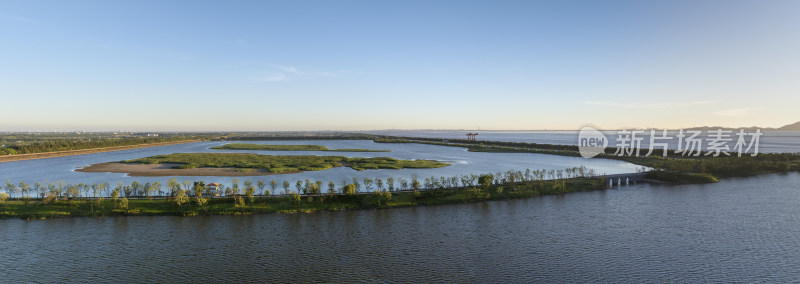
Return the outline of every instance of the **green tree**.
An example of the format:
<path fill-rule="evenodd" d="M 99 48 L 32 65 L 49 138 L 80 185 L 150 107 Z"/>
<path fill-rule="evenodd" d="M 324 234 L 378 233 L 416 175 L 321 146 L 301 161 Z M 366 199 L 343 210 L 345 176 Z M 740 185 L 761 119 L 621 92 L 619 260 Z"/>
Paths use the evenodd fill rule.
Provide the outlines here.
<path fill-rule="evenodd" d="M 123 210 L 128 210 L 129 206 L 129 202 L 127 198 L 128 197 L 123 197 L 121 201 L 120 202 L 119 208 Z"/>
<path fill-rule="evenodd" d="M 167 187 L 169 191 L 169 196 L 175 196 L 175 195 L 180 188 L 180 184 L 177 182 L 177 178 L 170 178 L 167 183 Z"/>
<path fill-rule="evenodd" d="M 299 205 L 301 201 L 301 197 L 300 196 L 297 192 L 293 191 L 290 194 L 290 202 L 293 208 L 297 208 Z"/>
<path fill-rule="evenodd" d="M 133 181 L 131 185 L 131 190 L 132 190 L 134 195 L 139 196 L 142 194 L 139 191 L 141 186 L 138 181 Z"/>
<path fill-rule="evenodd" d="M 388 178 L 387 179 L 387 185 L 390 192 L 395 190 L 395 182 L 394 178 L 390 177 Z"/>
<path fill-rule="evenodd" d="M 367 191 L 371 191 L 372 189 L 373 180 L 369 178 L 363 178 L 363 182 L 364 186 Z"/>
<path fill-rule="evenodd" d="M 270 181 L 270 186 L 271 190 L 270 194 L 274 194 L 277 187 L 277 183 L 274 179 Z"/>
<path fill-rule="evenodd" d="M 490 194 L 488 193 L 484 193 L 482 189 L 480 188 L 471 188 L 470 191 L 471 198 L 475 200 L 482 200 L 486 199 L 490 197 Z"/>
<path fill-rule="evenodd" d="M 347 184 L 342 188 L 342 192 L 346 195 L 351 195 L 349 196 L 356 195 L 356 186 L 353 184 Z"/>
<path fill-rule="evenodd" d="M 199 196 L 195 198 L 197 205 L 201 207 L 202 209 L 207 204 L 208 200 L 208 199 L 201 196 Z"/>
<path fill-rule="evenodd" d="M 384 184 L 383 180 L 379 178 L 378 178 L 374 180 L 376 181 L 375 182 L 378 190 L 381 191 L 383 190 Z"/>
<path fill-rule="evenodd" d="M 252 204 L 254 201 L 255 187 L 251 184 L 245 187 L 245 193 L 248 198 L 248 201 Z"/>
<path fill-rule="evenodd" d="M 152 186 L 153 192 L 159 194 L 157 195 L 162 196 L 164 195 L 162 191 L 162 183 L 157 181 L 155 182 L 154 182 Z"/>
<path fill-rule="evenodd" d="M 265 182 L 262 180 L 258 180 L 257 185 L 259 189 L 259 193 L 260 192 L 263 194 L 261 195 L 266 195 L 264 191 L 264 190 L 266 186 Z"/>
<path fill-rule="evenodd" d="M 421 185 L 419 181 L 419 180 L 416 175 L 413 175 L 411 181 L 411 188 L 416 191 L 420 189 Z"/>
<path fill-rule="evenodd" d="M 185 190 L 184 194 L 189 194 L 187 193 L 191 190 L 190 188 L 192 184 L 192 182 L 188 180 L 186 180 L 182 181 L 182 183 L 184 192 Z"/>
<path fill-rule="evenodd" d="M 14 184 L 13 184 L 8 180 L 6 180 L 6 184 L 5 187 L 6 191 L 9 195 L 13 197 L 17 190 L 17 186 Z"/>
<path fill-rule="evenodd" d="M 117 199 L 118 199 L 120 194 L 120 190 L 118 189 L 114 189 L 116 190 L 113 190 L 111 195 L 113 202 L 115 210 L 117 207 Z"/>
<path fill-rule="evenodd" d="M 143 190 L 148 200 L 152 200 L 152 193 L 154 190 L 153 186 L 148 182 L 143 186 Z"/>
<path fill-rule="evenodd" d="M 405 190 L 409 188 L 408 180 L 405 180 L 407 179 L 401 177 L 401 178 L 398 179 L 398 182 L 401 190 Z"/>
<path fill-rule="evenodd" d="M 202 181 L 195 181 L 193 184 L 193 191 L 196 197 L 197 196 L 202 196 L 203 192 L 205 188 L 205 183 Z"/>
<path fill-rule="evenodd" d="M 373 192 L 373 194 L 377 201 L 377 207 L 381 207 L 387 205 L 389 201 L 390 201 L 392 196 L 391 192 L 380 190 Z"/>
<path fill-rule="evenodd" d="M 304 184 L 303 191 L 304 194 L 308 194 L 311 193 L 313 185 L 309 179 L 306 179 Z"/>
<path fill-rule="evenodd" d="M 37 195 L 35 196 L 39 196 L 41 195 L 43 199 L 43 194 L 40 193 L 42 193 L 44 188 L 43 188 L 41 183 L 39 182 L 35 182 L 33 186 L 33 187 L 32 191 Z"/>
<path fill-rule="evenodd" d="M 26 198 L 28 193 L 30 192 L 30 185 L 22 181 L 19 185 L 19 189 L 21 193 L 23 198 Z"/>
<path fill-rule="evenodd" d="M 287 194 L 290 186 L 290 183 L 287 181 L 283 181 L 282 185 L 284 190 L 284 194 Z"/>
<path fill-rule="evenodd" d="M 174 201 L 177 206 L 180 207 L 189 201 L 189 198 L 186 193 L 187 193 L 187 191 L 183 189 L 181 189 L 176 192 L 176 193 Z"/>
<path fill-rule="evenodd" d="M 491 184 L 494 179 L 494 176 L 490 174 L 483 174 L 478 177 L 478 183 L 483 187 L 481 188 L 487 189 Z"/>
<path fill-rule="evenodd" d="M 56 186 L 55 184 L 51 182 L 52 183 L 48 183 L 47 188 L 47 194 L 46 194 L 41 197 L 44 199 L 45 195 L 48 195 L 54 198 L 57 196 L 56 193 Z"/>
<path fill-rule="evenodd" d="M 80 195 L 80 190 L 81 186 L 77 185 L 68 185 L 67 187 L 67 191 L 66 193 L 69 198 L 74 199 Z"/>
<path fill-rule="evenodd" d="M 0 204 L 6 204 L 4 203 L 8 200 L 9 196 L 6 192 L 0 192 Z"/>
<path fill-rule="evenodd" d="M 238 195 L 239 193 L 239 180 L 237 179 L 233 179 L 232 182 L 232 194 L 234 195 Z"/>
<path fill-rule="evenodd" d="M 315 180 L 316 188 L 315 193 L 318 194 L 320 194 L 322 189 L 323 183 L 323 181 L 317 180 L 316 182 Z"/>
<path fill-rule="evenodd" d="M 330 181 L 328 185 L 328 193 L 332 195 L 336 193 L 336 186 L 334 182 L 332 181 Z"/>

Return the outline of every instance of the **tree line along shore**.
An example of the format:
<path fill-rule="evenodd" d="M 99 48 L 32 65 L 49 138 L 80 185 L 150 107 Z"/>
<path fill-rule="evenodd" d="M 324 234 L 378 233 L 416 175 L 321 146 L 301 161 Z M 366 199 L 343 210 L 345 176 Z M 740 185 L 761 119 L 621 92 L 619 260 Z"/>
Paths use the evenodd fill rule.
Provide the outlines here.
<path fill-rule="evenodd" d="M 0 155 L 0 162 L 7 162 L 28 160 L 77 155 L 106 152 L 116 151 L 132 149 L 163 146 L 186 143 L 198 142 L 202 140 L 177 140 L 172 141 L 145 143 L 137 143 L 126 145 L 78 149 L 54 151 L 36 152 L 21 154 L 12 154 Z"/>
<path fill-rule="evenodd" d="M 38 219 L 85 216 L 92 217 L 150 215 L 173 215 L 180 216 L 308 212 L 382 208 L 460 203 L 520 198 L 580 191 L 606 189 L 605 178 L 583 167 L 561 170 L 539 170 L 511 171 L 477 175 L 473 174 L 451 177 L 404 178 L 370 179 L 345 179 L 338 183 L 306 180 L 291 184 L 286 181 L 245 180 L 242 184 L 236 178 L 231 185 L 213 185 L 222 188 L 220 196 L 209 194 L 208 185 L 203 181 L 196 181 L 171 179 L 164 185 L 158 182 L 142 184 L 136 181 L 127 186 L 119 182 L 113 189 L 109 183 L 94 184 L 36 183 L 32 185 L 24 183 L 14 184 L 7 181 L 2 187 L 7 191 L 0 193 L 0 217 L 9 218 Z"/>

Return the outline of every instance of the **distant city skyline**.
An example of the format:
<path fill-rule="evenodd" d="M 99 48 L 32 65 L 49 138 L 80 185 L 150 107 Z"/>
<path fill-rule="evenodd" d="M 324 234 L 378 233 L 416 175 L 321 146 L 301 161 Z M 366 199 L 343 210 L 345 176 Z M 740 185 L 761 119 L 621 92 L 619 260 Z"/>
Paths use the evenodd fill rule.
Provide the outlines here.
<path fill-rule="evenodd" d="M 796 107 L 800 104 L 800 16 L 800 1 L 783 1 L 361 1 L 1 1 L 0 6 L 0 99 L 4 102 L 0 117 L 0 131 L 244 131 L 434 129 L 532 130 L 578 130 L 587 123 L 604 129 L 637 128 L 683 128 L 705 126 L 777 128 L 800 120 Z"/>

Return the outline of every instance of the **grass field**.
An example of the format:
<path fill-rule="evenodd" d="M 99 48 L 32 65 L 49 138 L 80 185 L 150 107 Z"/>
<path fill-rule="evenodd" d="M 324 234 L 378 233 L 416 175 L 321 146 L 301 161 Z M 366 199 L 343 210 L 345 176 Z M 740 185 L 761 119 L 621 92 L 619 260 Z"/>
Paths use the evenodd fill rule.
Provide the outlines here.
<path fill-rule="evenodd" d="M 249 154 L 223 153 L 175 153 L 166 155 L 161 155 L 132 160 L 122 161 L 124 163 L 136 163 L 149 164 L 164 163 L 179 164 L 178 168 L 188 169 L 205 167 L 218 168 L 243 168 L 266 169 L 272 172 L 307 171 L 318 171 L 340 166 L 347 166 L 355 170 L 380 169 L 425 168 L 435 168 L 447 166 L 450 164 L 428 160 L 400 160 L 386 157 L 364 158 L 349 158 L 341 156 L 326 156 L 304 155 L 289 156 Z"/>
<path fill-rule="evenodd" d="M 317 145 L 277 145 L 261 144 L 239 143 L 230 143 L 221 146 L 213 147 L 210 149 L 223 150 L 250 150 L 273 151 L 324 151 L 347 152 L 390 152 L 390 150 L 359 149 L 330 149 L 325 146 Z"/>

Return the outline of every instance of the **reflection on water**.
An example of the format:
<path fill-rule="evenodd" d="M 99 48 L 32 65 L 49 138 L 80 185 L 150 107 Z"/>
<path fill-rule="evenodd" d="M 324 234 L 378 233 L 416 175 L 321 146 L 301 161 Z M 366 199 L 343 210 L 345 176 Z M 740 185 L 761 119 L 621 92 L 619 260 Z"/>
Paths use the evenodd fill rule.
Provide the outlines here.
<path fill-rule="evenodd" d="M 278 214 L 247 216 L 76 218 L 38 221 L 0 220 L 0 242 L 5 247 L 0 259 L 5 284 L 32 281 L 53 282 L 89 282 L 95 280 L 118 282 L 422 282 L 437 281 L 468 282 L 700 282 L 790 282 L 800 279 L 800 217 L 800 173 L 767 175 L 743 179 L 726 179 L 716 184 L 672 186 L 638 184 L 615 189 L 517 200 L 441 206 L 306 214 Z"/>

